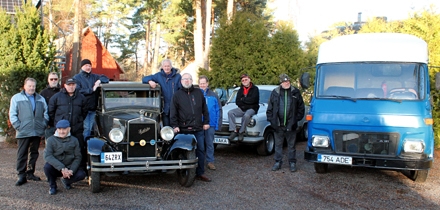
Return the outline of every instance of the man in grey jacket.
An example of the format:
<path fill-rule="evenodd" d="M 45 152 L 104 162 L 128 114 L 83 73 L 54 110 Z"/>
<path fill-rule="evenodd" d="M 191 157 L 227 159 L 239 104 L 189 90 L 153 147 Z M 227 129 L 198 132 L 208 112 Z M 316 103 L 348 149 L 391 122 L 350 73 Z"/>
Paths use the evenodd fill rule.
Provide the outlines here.
<path fill-rule="evenodd" d="M 35 79 L 31 78 L 26 78 L 24 84 L 24 90 L 14 95 L 11 99 L 9 111 L 9 118 L 12 125 L 16 131 L 16 136 L 18 145 L 17 160 L 17 164 L 16 166 L 18 174 L 18 180 L 15 185 L 18 186 L 23 185 L 28 180 L 40 181 L 39 177 L 34 175 L 35 169 L 35 165 L 39 155 L 38 150 L 41 138 L 44 134 L 49 118 L 47 109 L 47 105 L 44 98 L 34 91 L 37 83 Z"/>
<path fill-rule="evenodd" d="M 85 171 L 79 168 L 82 156 L 78 140 L 74 137 L 70 135 L 70 124 L 68 120 L 60 120 L 56 125 L 57 130 L 53 136 L 49 137 L 44 152 L 44 158 L 46 162 L 44 166 L 44 172 L 49 182 L 50 187 L 49 194 L 52 195 L 56 194 L 57 190 L 57 186 L 56 181 L 57 177 L 62 177 L 61 181 L 65 189 L 70 190 L 72 183 L 83 180 L 86 175 Z"/>

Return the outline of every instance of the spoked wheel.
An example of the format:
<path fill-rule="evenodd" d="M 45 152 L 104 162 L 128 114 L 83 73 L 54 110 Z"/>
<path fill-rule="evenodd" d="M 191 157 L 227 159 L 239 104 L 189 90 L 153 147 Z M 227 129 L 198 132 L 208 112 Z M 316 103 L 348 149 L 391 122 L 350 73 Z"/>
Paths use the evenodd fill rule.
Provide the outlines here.
<path fill-rule="evenodd" d="M 90 156 L 89 154 L 89 165 L 88 169 L 89 179 L 89 184 L 90 190 L 94 193 L 96 193 L 100 191 L 100 179 L 101 173 L 97 172 L 94 172 L 91 170 L 92 168 L 91 162 L 98 162 L 100 161 L 98 156 Z"/>
<path fill-rule="evenodd" d="M 177 170 L 177 174 L 178 180 L 181 186 L 190 187 L 194 182 L 196 174 L 196 168 L 192 168 L 188 169 L 181 169 Z M 179 154 L 178 158 L 182 160 L 191 160 L 196 159 L 195 149 L 190 151 L 183 151 Z"/>

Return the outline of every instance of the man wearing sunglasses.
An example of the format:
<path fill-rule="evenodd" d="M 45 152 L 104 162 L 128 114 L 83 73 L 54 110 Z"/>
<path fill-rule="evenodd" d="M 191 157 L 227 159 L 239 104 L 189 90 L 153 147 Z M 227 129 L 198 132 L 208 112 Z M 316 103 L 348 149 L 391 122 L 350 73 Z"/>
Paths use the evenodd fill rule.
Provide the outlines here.
<path fill-rule="evenodd" d="M 242 84 L 236 95 L 236 104 L 238 108 L 233 109 L 228 112 L 229 126 L 229 130 L 231 133 L 229 137 L 229 141 L 232 141 L 238 134 L 238 141 L 243 141 L 246 127 L 249 123 L 252 116 L 258 112 L 259 106 L 259 91 L 258 87 L 254 85 L 251 81 L 250 77 L 246 74 L 242 74 L 240 78 Z M 237 132 L 236 125 L 236 117 L 242 117 L 240 129 Z"/>
<path fill-rule="evenodd" d="M 45 100 L 47 105 L 49 105 L 49 101 L 51 97 L 60 91 L 59 78 L 57 72 L 50 72 L 48 75 L 48 84 L 45 89 L 43 89 L 40 93 L 40 95 L 44 97 Z M 46 140 L 55 133 L 56 128 L 52 125 L 54 125 L 53 119 L 49 119 L 49 122 L 47 127 L 45 131 L 45 138 Z"/>

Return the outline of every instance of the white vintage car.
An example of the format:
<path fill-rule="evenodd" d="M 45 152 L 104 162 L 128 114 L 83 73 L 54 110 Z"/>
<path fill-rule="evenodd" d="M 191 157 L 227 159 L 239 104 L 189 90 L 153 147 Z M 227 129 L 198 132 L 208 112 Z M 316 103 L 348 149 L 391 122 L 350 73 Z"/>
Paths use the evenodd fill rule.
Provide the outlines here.
<path fill-rule="evenodd" d="M 260 107 L 257 114 L 253 116 L 250 122 L 247 126 L 244 140 L 239 144 L 252 145 L 257 145 L 257 153 L 260 155 L 270 155 L 274 153 L 274 147 L 275 143 L 274 136 L 274 132 L 267 120 L 266 111 L 272 90 L 279 86 L 276 85 L 258 85 L 260 93 Z M 222 126 L 220 130 L 215 132 L 214 143 L 216 147 L 219 144 L 228 145 L 239 142 L 237 136 L 233 141 L 229 141 L 228 138 L 230 134 L 229 130 L 228 111 L 237 107 L 235 103 L 236 95 L 239 88 L 235 88 L 225 105 L 223 107 Z M 297 141 L 302 140 L 306 140 L 307 136 L 307 123 L 304 118 L 298 122 L 297 135 Z M 236 122 L 237 126 L 239 127 L 241 123 L 241 117 L 237 117 Z M 305 114 L 310 109 L 306 106 Z"/>

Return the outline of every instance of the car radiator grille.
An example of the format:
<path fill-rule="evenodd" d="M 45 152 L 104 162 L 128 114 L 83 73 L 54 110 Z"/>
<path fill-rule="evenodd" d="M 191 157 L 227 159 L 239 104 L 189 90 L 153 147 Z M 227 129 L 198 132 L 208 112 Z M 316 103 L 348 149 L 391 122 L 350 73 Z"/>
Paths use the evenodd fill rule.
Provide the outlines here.
<path fill-rule="evenodd" d="M 129 121 L 128 128 L 127 160 L 139 160 L 152 159 L 156 159 L 157 155 L 157 143 L 156 124 L 153 120 L 151 124 L 137 120 Z"/>
<path fill-rule="evenodd" d="M 336 153 L 343 153 L 357 155 L 367 155 L 390 156 L 396 156 L 396 146 L 401 136 L 397 133 L 380 133 L 366 132 L 344 131 L 334 131 L 333 135 L 335 142 L 335 149 Z"/>

